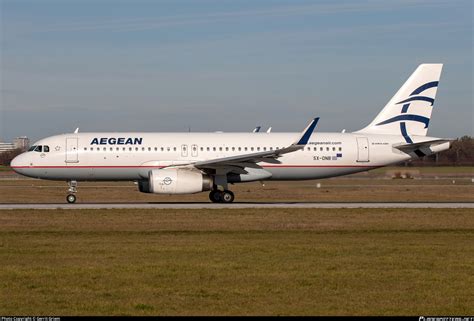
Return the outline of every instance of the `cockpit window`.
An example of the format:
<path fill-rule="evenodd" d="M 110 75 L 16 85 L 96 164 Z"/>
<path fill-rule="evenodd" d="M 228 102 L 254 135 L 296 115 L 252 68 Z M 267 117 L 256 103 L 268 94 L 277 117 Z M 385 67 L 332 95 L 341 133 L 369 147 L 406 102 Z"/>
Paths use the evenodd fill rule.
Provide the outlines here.
<path fill-rule="evenodd" d="M 45 145 L 34 145 L 30 147 L 28 151 L 43 152 L 49 152 L 50 150 L 49 146 Z"/>

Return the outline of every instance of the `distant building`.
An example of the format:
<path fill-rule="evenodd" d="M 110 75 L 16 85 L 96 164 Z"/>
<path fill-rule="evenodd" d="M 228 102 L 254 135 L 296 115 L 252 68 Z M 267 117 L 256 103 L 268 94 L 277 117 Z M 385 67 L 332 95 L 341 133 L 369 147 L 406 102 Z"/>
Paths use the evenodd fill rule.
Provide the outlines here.
<path fill-rule="evenodd" d="M 29 147 L 29 141 L 28 137 L 24 136 L 22 136 L 14 139 L 14 141 L 10 143 L 4 142 L 0 139 L 0 153 L 5 152 L 11 151 L 17 149 L 21 149 L 19 150 L 26 151 Z"/>
<path fill-rule="evenodd" d="M 24 136 L 21 136 L 14 139 L 13 143 L 17 149 L 20 149 L 24 151 L 28 150 L 30 141 L 29 141 L 28 137 Z"/>

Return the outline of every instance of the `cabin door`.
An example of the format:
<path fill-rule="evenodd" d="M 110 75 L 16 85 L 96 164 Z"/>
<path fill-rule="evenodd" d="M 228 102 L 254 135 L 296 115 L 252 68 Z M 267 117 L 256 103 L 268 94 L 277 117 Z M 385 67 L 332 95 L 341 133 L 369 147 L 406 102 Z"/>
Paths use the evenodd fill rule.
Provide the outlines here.
<path fill-rule="evenodd" d="M 66 163 L 77 163 L 79 162 L 78 157 L 78 138 L 74 137 L 75 138 L 66 138 Z"/>
<path fill-rule="evenodd" d="M 368 139 L 365 137 L 357 137 L 357 143 L 358 149 L 357 158 L 357 162 L 369 162 L 369 148 Z"/>

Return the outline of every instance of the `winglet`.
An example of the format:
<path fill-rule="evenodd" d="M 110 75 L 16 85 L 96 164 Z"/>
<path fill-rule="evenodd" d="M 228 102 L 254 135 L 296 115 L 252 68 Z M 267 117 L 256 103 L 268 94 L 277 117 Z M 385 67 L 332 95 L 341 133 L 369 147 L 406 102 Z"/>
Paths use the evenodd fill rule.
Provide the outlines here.
<path fill-rule="evenodd" d="M 306 145 L 314 130 L 315 129 L 320 118 L 319 117 L 315 117 L 311 122 L 305 129 L 303 132 L 301 138 L 293 145 Z"/>

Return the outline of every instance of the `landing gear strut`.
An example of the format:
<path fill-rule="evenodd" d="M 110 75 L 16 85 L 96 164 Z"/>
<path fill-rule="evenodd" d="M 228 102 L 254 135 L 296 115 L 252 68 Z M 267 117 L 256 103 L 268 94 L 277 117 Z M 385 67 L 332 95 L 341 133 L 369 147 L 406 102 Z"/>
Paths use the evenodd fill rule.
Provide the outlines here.
<path fill-rule="evenodd" d="M 221 190 L 212 190 L 209 195 L 210 200 L 215 203 L 231 203 L 233 202 L 235 197 L 233 192 L 229 190 L 219 191 Z"/>
<path fill-rule="evenodd" d="M 73 180 L 72 181 L 68 181 L 68 187 L 69 185 L 68 194 L 66 198 L 66 199 L 68 203 L 74 203 L 76 202 L 76 198 L 75 194 L 77 191 L 77 181 Z"/>

